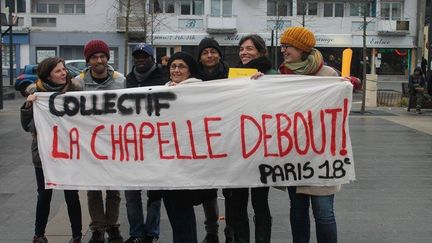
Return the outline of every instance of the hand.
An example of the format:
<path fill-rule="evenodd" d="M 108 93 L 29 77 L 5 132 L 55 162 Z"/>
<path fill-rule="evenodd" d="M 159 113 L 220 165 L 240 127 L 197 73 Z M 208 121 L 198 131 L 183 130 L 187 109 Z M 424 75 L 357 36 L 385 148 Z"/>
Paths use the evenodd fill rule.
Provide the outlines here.
<path fill-rule="evenodd" d="M 30 108 L 33 104 L 33 103 L 36 99 L 36 95 L 32 94 L 28 96 L 27 97 L 25 107 L 26 108 Z"/>
<path fill-rule="evenodd" d="M 258 72 L 251 76 L 250 79 L 256 80 L 257 79 L 265 75 L 263 74 L 265 73 L 262 73 L 258 71 Z"/>

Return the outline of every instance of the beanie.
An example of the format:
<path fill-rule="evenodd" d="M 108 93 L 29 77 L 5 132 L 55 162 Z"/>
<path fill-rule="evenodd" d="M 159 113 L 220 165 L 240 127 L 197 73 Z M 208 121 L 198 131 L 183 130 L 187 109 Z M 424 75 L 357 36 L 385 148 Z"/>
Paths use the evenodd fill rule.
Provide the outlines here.
<path fill-rule="evenodd" d="M 188 66 L 189 68 L 189 72 L 191 73 L 191 77 L 197 77 L 198 65 L 197 63 L 191 55 L 185 52 L 181 51 L 182 52 L 178 52 L 171 56 L 171 57 L 168 63 L 168 67 L 170 67 L 173 61 L 176 60 L 180 59 L 184 61 Z"/>
<path fill-rule="evenodd" d="M 107 57 L 108 61 L 110 57 L 109 52 L 109 48 L 107 44 L 104 41 L 100 40 L 91 40 L 85 45 L 84 50 L 84 54 L 86 61 L 87 62 L 88 62 L 91 56 L 96 53 L 104 53 Z"/>
<path fill-rule="evenodd" d="M 280 38 L 280 43 L 283 44 L 288 44 L 301 50 L 306 52 L 310 52 L 313 47 L 315 46 L 316 42 L 314 35 L 311 31 L 303 27 L 299 26 L 294 26 L 296 27 L 290 27 L 285 30 L 282 34 Z"/>
<path fill-rule="evenodd" d="M 152 46 L 148 44 L 144 43 L 139 43 L 133 48 L 132 55 L 133 56 L 140 52 L 143 52 L 149 55 L 149 56 L 153 56 L 154 54 L 154 50 Z"/>
<path fill-rule="evenodd" d="M 211 38 L 205 37 L 206 38 L 202 39 L 198 46 L 198 59 L 199 61 L 202 51 L 206 48 L 213 48 L 218 51 L 219 54 L 222 58 L 222 55 L 220 47 L 217 41 Z"/>

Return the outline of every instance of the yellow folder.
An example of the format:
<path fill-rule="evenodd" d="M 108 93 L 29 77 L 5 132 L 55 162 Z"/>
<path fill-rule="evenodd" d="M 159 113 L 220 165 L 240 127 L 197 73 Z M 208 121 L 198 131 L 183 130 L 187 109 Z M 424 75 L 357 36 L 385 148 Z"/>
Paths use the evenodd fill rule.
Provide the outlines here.
<path fill-rule="evenodd" d="M 247 68 L 229 68 L 228 78 L 230 79 L 233 78 L 246 77 L 250 77 L 254 74 L 258 72 L 258 70 L 257 69 Z"/>

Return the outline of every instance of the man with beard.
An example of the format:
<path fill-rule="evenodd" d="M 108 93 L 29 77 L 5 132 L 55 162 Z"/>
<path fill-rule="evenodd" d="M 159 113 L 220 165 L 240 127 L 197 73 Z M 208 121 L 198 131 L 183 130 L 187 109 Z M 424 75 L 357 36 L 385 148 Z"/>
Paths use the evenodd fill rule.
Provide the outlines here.
<path fill-rule="evenodd" d="M 148 198 L 147 205 L 147 215 L 145 223 L 144 218 L 143 208 L 140 190 L 126 190 L 125 192 L 127 215 L 129 223 L 130 238 L 124 242 L 127 243 L 146 243 L 148 242 L 155 243 L 159 242 L 159 232 L 161 197 L 159 191 L 148 191 L 147 194 Z M 134 65 L 131 72 L 126 77 L 126 88 L 149 86 L 164 85 L 168 80 L 168 76 L 163 70 L 163 68 L 155 63 L 153 46 L 143 43 L 138 43 L 133 49 L 132 53 Z"/>
<path fill-rule="evenodd" d="M 107 90 L 120 89 L 125 87 L 124 83 L 125 77 L 120 73 L 115 71 L 108 63 L 110 56 L 108 44 L 101 40 L 91 40 L 84 46 L 84 55 L 89 67 L 84 70 L 76 77 L 81 83 L 85 90 Z M 92 232 L 92 236 L 89 243 L 101 243 L 105 242 L 105 232 L 108 232 L 108 242 L 113 243 L 122 243 L 123 239 L 120 233 L 118 221 L 120 200 L 120 192 L 116 190 L 106 190 L 105 209 L 104 211 L 104 203 L 102 191 L 96 191 L 92 190 L 87 192 L 89 214 L 91 219 L 90 228 Z"/>
<path fill-rule="evenodd" d="M 229 65 L 222 60 L 222 55 L 220 47 L 216 40 L 207 37 L 202 39 L 198 46 L 199 76 L 199 78 L 205 81 L 220 79 L 224 79 L 228 77 Z M 205 223 L 206 235 L 202 243 L 219 243 L 218 234 L 219 223 L 218 225 L 219 213 L 217 199 L 217 189 L 211 189 L 207 190 L 200 190 L 201 199 L 205 215 Z M 231 203 L 230 196 L 231 194 L 229 189 L 223 189 L 223 194 L 225 198 L 225 218 L 226 226 L 225 230 L 226 242 L 232 242 L 232 228 L 230 225 L 231 216 L 230 207 L 226 206 Z"/>

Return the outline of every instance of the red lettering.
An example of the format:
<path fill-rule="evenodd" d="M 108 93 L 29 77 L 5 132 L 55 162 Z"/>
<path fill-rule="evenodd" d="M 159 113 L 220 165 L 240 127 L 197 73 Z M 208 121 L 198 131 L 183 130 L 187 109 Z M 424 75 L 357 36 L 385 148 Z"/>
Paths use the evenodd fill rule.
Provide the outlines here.
<path fill-rule="evenodd" d="M 315 141 L 313 121 L 312 116 L 312 112 L 310 111 L 308 111 L 308 124 L 310 133 L 312 150 L 316 153 L 318 154 L 322 154 L 324 152 L 326 144 L 326 134 L 324 116 L 325 114 L 323 110 L 321 110 L 320 113 L 321 136 L 321 148 L 318 150 L 316 147 Z"/>
<path fill-rule="evenodd" d="M 67 153 L 65 152 L 60 152 L 58 149 L 58 126 L 54 126 L 53 129 L 53 138 L 52 149 L 52 153 L 51 153 L 53 157 L 54 158 L 69 159 L 69 157 Z"/>
<path fill-rule="evenodd" d="M 177 133 L 176 124 L 175 122 L 171 122 L 172 130 L 173 130 L 174 144 L 176 152 L 176 155 L 178 159 L 190 159 L 193 157 L 189 156 L 183 155 L 181 153 L 179 144 L 178 139 Z M 190 134 L 190 131 L 189 132 Z"/>
<path fill-rule="evenodd" d="M 70 158 L 74 157 L 73 156 L 73 145 L 77 146 L 76 147 L 77 152 L 77 156 L 76 159 L 80 160 L 80 154 L 79 137 L 79 133 L 77 128 L 72 128 L 69 133 L 70 145 Z"/>
<path fill-rule="evenodd" d="M 269 153 L 268 150 L 268 145 L 267 141 L 272 138 L 272 135 L 267 133 L 266 124 L 266 119 L 272 119 L 272 115 L 267 114 L 263 114 L 262 117 L 262 123 L 263 137 L 264 153 L 264 157 L 278 157 L 278 154 L 273 153 Z"/>
<path fill-rule="evenodd" d="M 129 144 L 132 144 L 134 149 L 134 160 L 137 161 L 138 159 L 138 145 L 136 128 L 134 124 L 132 123 L 127 123 L 124 128 L 124 140 L 125 145 L 124 147 L 126 155 L 126 161 L 129 161 Z M 131 136 L 129 139 L 128 135 Z"/>
<path fill-rule="evenodd" d="M 139 140 L 140 156 L 140 160 L 143 161 L 144 159 L 144 144 L 143 139 L 149 139 L 153 137 L 154 135 L 154 126 L 150 123 L 146 122 L 142 122 L 140 127 Z M 145 129 L 147 126 L 150 130 L 150 132 L 146 134 L 145 131 Z"/>
<path fill-rule="evenodd" d="M 333 109 L 326 109 L 325 112 L 331 114 L 331 138 L 330 151 L 333 156 L 335 156 L 336 152 L 336 129 L 337 113 L 342 111 L 342 109 L 340 108 L 337 108 Z"/>
<path fill-rule="evenodd" d="M 310 144 L 310 135 L 308 129 L 307 123 L 302 113 L 298 112 L 297 111 L 294 115 L 294 132 L 295 146 L 296 150 L 299 155 L 305 155 L 308 151 Z M 299 123 L 299 119 L 303 125 L 305 136 L 304 135 L 305 141 L 304 149 L 301 149 L 299 143 L 299 134 L 298 136 L 299 130 L 298 125 Z"/>
<path fill-rule="evenodd" d="M 96 148 L 96 141 L 97 133 L 101 130 L 105 128 L 105 126 L 103 125 L 98 125 L 94 130 L 92 134 L 91 141 L 91 149 L 92 153 L 97 159 L 102 160 L 107 160 L 108 158 L 108 156 L 97 153 Z"/>
<path fill-rule="evenodd" d="M 227 157 L 227 155 L 226 153 L 218 154 L 213 154 L 213 150 L 211 144 L 211 137 L 220 137 L 221 135 L 221 133 L 210 133 L 209 128 L 209 122 L 214 121 L 220 121 L 221 119 L 221 117 L 205 117 L 204 120 L 205 131 L 207 146 L 208 150 L 209 158 L 213 159 L 214 158 L 222 158 Z"/>
<path fill-rule="evenodd" d="M 161 159 L 172 159 L 175 157 L 172 155 L 164 155 L 163 150 L 163 144 L 169 144 L 169 140 L 166 140 L 162 139 L 162 136 L 161 127 L 165 126 L 169 126 L 169 123 L 167 122 L 158 122 L 157 125 L 158 142 L 159 146 L 159 154 Z"/>
<path fill-rule="evenodd" d="M 278 113 L 277 115 L 276 113 L 277 130 L 277 134 L 278 144 L 279 155 L 282 157 L 288 154 L 292 149 L 293 145 L 293 141 L 291 135 L 288 133 L 292 123 L 291 120 L 286 114 L 282 113 Z M 288 142 L 286 147 L 284 150 L 282 140 L 283 136 Z M 282 124 L 282 117 L 285 121 L 286 119 L 287 124 L 285 128 L 283 129 L 281 128 Z"/>
<path fill-rule="evenodd" d="M 342 145 L 341 143 L 342 148 L 340 151 L 340 155 L 344 156 L 347 154 L 346 145 L 346 124 L 348 113 L 348 100 L 346 97 L 344 100 L 343 116 L 342 131 Z"/>
<path fill-rule="evenodd" d="M 118 145 L 120 153 L 120 161 L 123 161 L 125 156 L 124 157 L 123 140 L 122 142 L 123 132 L 122 127 L 120 124 L 118 127 L 118 138 L 115 138 L 115 125 L 111 125 L 111 134 L 112 152 L 112 160 L 116 160 L 116 145 Z"/>
<path fill-rule="evenodd" d="M 207 157 L 207 155 L 198 155 L 196 151 L 195 145 L 195 141 L 193 133 L 191 121 L 189 120 L 187 120 L 187 124 L 189 132 L 189 137 L 191 148 L 192 158 L 195 159 L 206 159 Z"/>
<path fill-rule="evenodd" d="M 242 151 L 242 155 L 245 159 L 249 157 L 256 152 L 261 142 L 262 138 L 262 131 L 260 126 L 258 122 L 251 116 L 245 115 L 241 115 L 241 124 L 240 122 L 241 128 L 241 137 Z M 248 119 L 257 129 L 259 133 L 257 137 L 257 141 L 256 141 L 254 146 L 253 147 L 250 151 L 247 151 L 246 137 L 245 130 L 245 123 Z"/>

